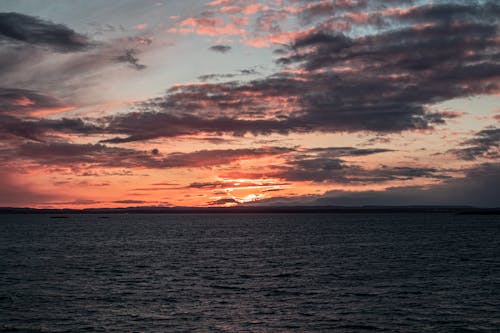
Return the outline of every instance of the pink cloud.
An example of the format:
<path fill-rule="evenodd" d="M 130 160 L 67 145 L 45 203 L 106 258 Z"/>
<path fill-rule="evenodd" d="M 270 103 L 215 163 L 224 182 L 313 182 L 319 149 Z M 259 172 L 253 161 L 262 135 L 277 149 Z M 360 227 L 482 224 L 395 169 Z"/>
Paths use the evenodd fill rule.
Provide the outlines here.
<path fill-rule="evenodd" d="M 260 11 L 265 11 L 270 10 L 270 8 L 266 6 L 259 4 L 251 4 L 253 5 L 249 5 L 242 8 L 242 13 L 245 14 L 249 15 L 254 14 Z"/>
<path fill-rule="evenodd" d="M 267 47 L 274 44 L 284 44 L 289 43 L 294 40 L 301 37 L 308 35 L 314 29 L 309 29 L 305 30 L 284 32 L 275 33 L 267 35 L 260 35 L 246 41 L 246 44 L 255 47 L 263 48 L 261 47 Z"/>
<path fill-rule="evenodd" d="M 210 18 L 204 17 L 202 18 L 188 18 L 184 20 L 180 23 L 180 28 L 178 31 L 182 33 L 195 33 L 201 35 L 217 36 L 224 35 L 245 35 L 245 31 L 240 27 L 246 23 L 244 20 L 236 20 L 231 23 L 226 23 L 220 18 Z"/>
<path fill-rule="evenodd" d="M 236 3 L 236 0 L 215 0 L 207 4 L 210 6 L 215 6 L 226 5 L 230 5 Z"/>
<path fill-rule="evenodd" d="M 147 23 L 140 23 L 142 24 L 138 24 L 134 26 L 134 29 L 139 30 L 143 30 L 147 29 L 148 25 Z"/>

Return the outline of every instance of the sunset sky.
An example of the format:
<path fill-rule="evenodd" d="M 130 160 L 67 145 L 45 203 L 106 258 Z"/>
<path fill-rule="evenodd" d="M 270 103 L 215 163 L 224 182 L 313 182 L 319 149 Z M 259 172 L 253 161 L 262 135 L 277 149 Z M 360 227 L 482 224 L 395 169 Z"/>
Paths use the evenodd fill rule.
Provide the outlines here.
<path fill-rule="evenodd" d="M 324 205 L 455 205 L 500 206 L 500 5 L 499 1 L 420 0 L 104 0 L 43 1 L 1 0 L 0 11 L 0 206 L 73 208 L 148 206 Z"/>

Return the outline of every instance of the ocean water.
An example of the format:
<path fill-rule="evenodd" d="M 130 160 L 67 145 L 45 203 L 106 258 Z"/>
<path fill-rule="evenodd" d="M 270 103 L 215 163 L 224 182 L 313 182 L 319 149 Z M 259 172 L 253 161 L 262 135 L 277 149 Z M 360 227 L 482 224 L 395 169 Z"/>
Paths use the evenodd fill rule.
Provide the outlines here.
<path fill-rule="evenodd" d="M 448 214 L 402 214 L 358 215 L 354 214 L 253 215 L 112 215 L 107 218 L 90 215 L 73 215 L 63 220 L 41 215 L 0 215 L 0 332 L 484 332 L 500 332 L 500 218 L 496 216 L 463 216 Z"/>

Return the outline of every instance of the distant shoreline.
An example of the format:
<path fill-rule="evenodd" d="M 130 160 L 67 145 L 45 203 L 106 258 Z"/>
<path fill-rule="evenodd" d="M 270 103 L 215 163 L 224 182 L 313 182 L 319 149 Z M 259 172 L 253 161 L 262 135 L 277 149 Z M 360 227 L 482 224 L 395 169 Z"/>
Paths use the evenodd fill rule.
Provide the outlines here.
<path fill-rule="evenodd" d="M 351 207 L 311 206 L 281 206 L 259 207 L 246 206 L 244 207 L 138 207 L 116 208 L 62 209 L 46 209 L 6 207 L 0 208 L 0 214 L 55 214 L 59 215 L 82 214 L 267 214 L 317 214 L 321 213 L 340 214 L 378 214 L 411 213 L 450 213 L 464 215 L 500 215 L 500 208 L 455 207 L 451 206 L 373 206 Z"/>

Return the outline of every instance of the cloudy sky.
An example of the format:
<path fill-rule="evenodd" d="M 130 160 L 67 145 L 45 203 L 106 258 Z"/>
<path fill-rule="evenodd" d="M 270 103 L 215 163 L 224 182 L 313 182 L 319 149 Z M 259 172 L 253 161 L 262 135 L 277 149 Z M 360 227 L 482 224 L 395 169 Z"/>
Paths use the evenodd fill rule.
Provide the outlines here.
<path fill-rule="evenodd" d="M 459 205 L 500 206 L 500 31 L 500 5 L 497 1 L 425 0 L 79 0 L 69 1 L 1 0 L 0 13 L 0 206 L 63 207 L 187 206 L 276 205 Z"/>

